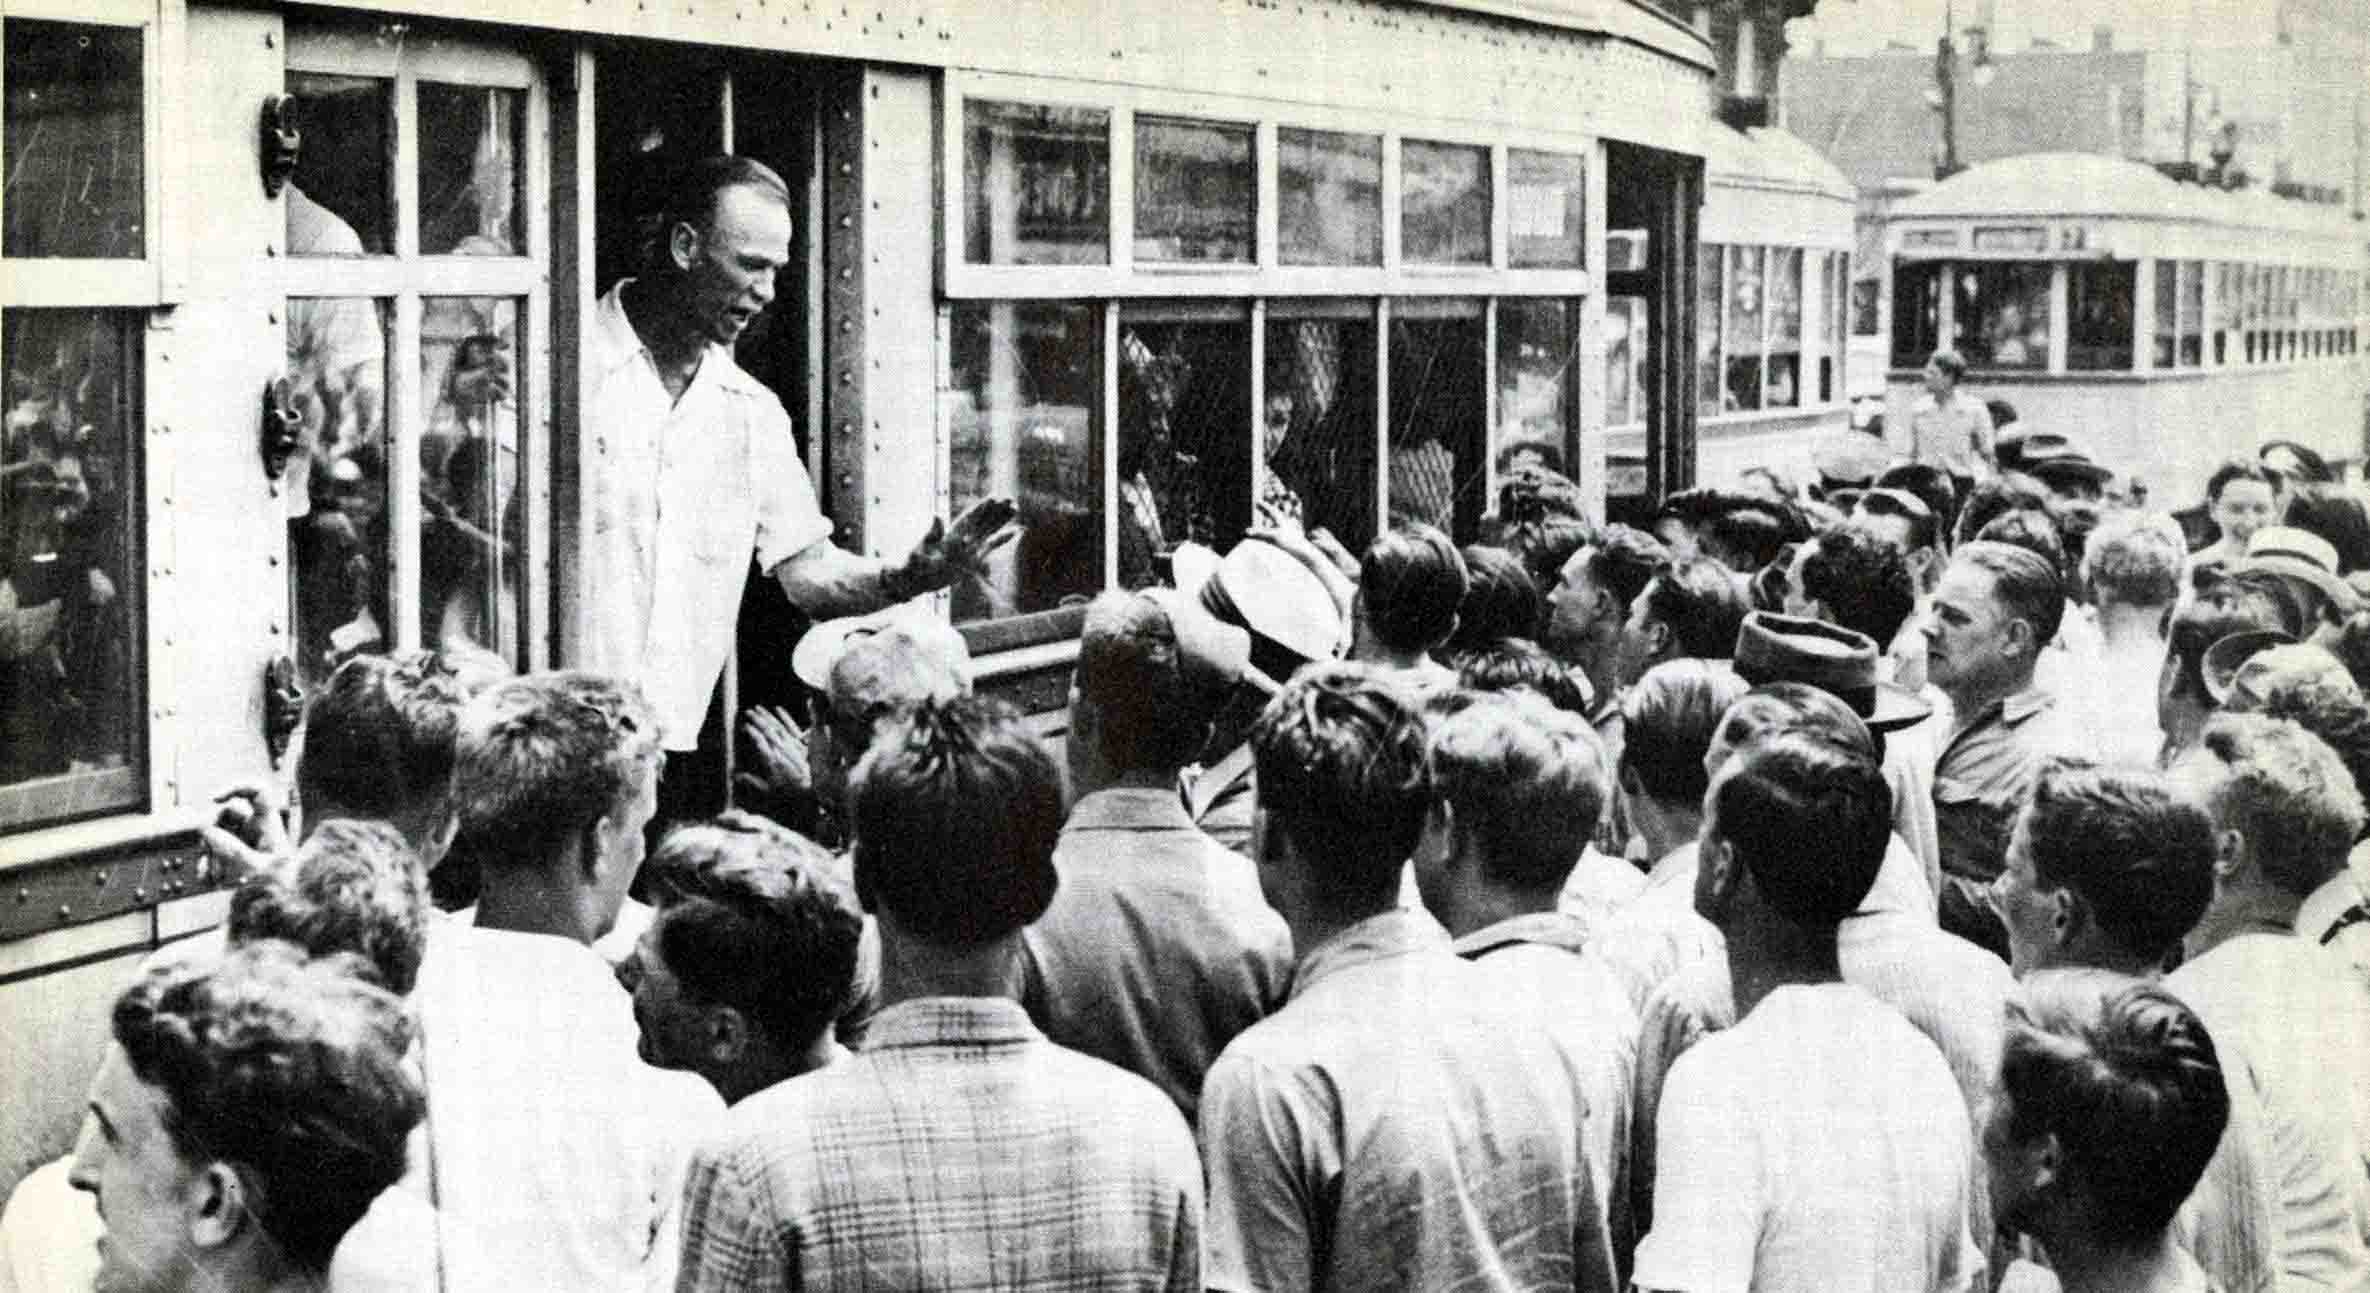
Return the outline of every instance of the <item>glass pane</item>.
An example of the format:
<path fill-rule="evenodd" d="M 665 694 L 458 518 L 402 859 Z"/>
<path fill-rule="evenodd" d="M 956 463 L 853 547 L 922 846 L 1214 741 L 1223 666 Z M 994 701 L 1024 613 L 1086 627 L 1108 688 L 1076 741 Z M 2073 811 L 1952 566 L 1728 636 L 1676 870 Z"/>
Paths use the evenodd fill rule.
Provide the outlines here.
<path fill-rule="evenodd" d="M 961 303 L 951 309 L 953 382 L 948 390 L 953 513 L 987 497 L 1016 499 L 1026 531 L 991 557 L 984 579 L 967 579 L 953 588 L 953 619 L 966 622 L 1038 612 L 1085 600 L 1104 586 L 1101 475 L 1101 322 L 1097 308 L 1086 304 Z"/>
<path fill-rule="evenodd" d="M 1943 266 L 1911 263 L 1901 265 L 1894 273 L 1892 321 L 1893 331 L 1891 363 L 1894 367 L 1922 368 L 1933 351 L 1940 348 L 1940 310 L 1943 276 Z"/>
<path fill-rule="evenodd" d="M 2048 318 L 2051 268 L 2045 264 L 2002 263 L 1959 267 L 1954 276 L 1956 284 L 1954 344 L 1971 367 L 2042 369 L 2049 363 Z"/>
<path fill-rule="evenodd" d="M 2153 364 L 2160 369 L 2174 367 L 2178 351 L 2179 305 L 2178 261 L 2157 260 L 2153 273 L 2154 326 L 2153 333 Z"/>
<path fill-rule="evenodd" d="M 391 161 L 393 154 L 392 84 L 384 79 L 292 72 L 287 75 L 288 93 L 300 100 L 305 146 L 285 198 L 288 253 L 293 256 L 356 256 L 392 253 Z"/>
<path fill-rule="evenodd" d="M 1103 264 L 1109 261 L 1109 113 L 1103 110 L 970 100 L 965 102 L 966 262 L 976 264 Z"/>
<path fill-rule="evenodd" d="M 1508 152 L 1509 257 L 1512 267 L 1580 268 L 1584 263 L 1584 161 L 1580 156 L 1512 149 Z"/>
<path fill-rule="evenodd" d="M 1484 320 L 1478 302 L 1401 302 L 1394 306 L 1389 343 L 1389 522 L 1420 522 L 1436 526 L 1464 542 L 1473 539 L 1486 499 L 1485 450 L 1480 433 L 1484 426 L 1485 388 Z"/>
<path fill-rule="evenodd" d="M 1645 297 L 1608 297 L 1606 313 L 1606 421 L 1609 426 L 1633 425 L 1645 421 L 1644 365 L 1650 341 L 1648 303 Z"/>
<path fill-rule="evenodd" d="M 418 181 L 421 211 L 418 247 L 422 254 L 511 256 L 524 254 L 524 121 L 526 97 L 522 90 L 424 83 L 418 86 L 420 152 Z"/>
<path fill-rule="evenodd" d="M 2076 264 L 2068 266 L 2068 331 L 2067 368 L 2072 371 L 2129 370 L 2134 366 L 2133 342 L 2137 262 L 2111 262 L 2098 264 Z"/>
<path fill-rule="evenodd" d="M 1256 180 L 1253 127 L 1158 117 L 1136 118 L 1135 225 L 1134 256 L 1143 261 L 1248 263 L 1255 258 Z"/>
<path fill-rule="evenodd" d="M 520 303 L 510 298 L 429 298 L 422 299 L 420 387 L 429 416 L 420 445 L 421 488 L 420 543 L 421 636 L 425 643 L 447 648 L 471 645 L 490 650 L 524 670 L 528 665 L 523 648 L 525 611 L 522 427 L 518 370 Z"/>
<path fill-rule="evenodd" d="M 1799 248 L 1771 248 L 1768 253 L 1768 333 L 1765 407 L 1792 408 L 1801 404 L 1802 310 L 1804 251 Z"/>
<path fill-rule="evenodd" d="M 1383 150 L 1381 137 L 1286 128 L 1278 129 L 1279 215 L 1280 258 L 1285 265 L 1378 265 L 1382 259 L 1381 179 Z"/>
<path fill-rule="evenodd" d="M 139 259 L 144 255 L 144 85 L 141 29 L 12 18 L 5 23 L 4 143 L 0 143 L 0 168 L 5 174 L 3 251 L 7 257 Z"/>
<path fill-rule="evenodd" d="M 1721 410 L 1722 372 L 1720 352 L 1726 261 L 1725 248 L 1718 244 L 1699 244 L 1696 345 L 1696 370 L 1699 416 L 1716 416 Z"/>
<path fill-rule="evenodd" d="M 1763 330 L 1767 305 L 1763 248 L 1756 246 L 1729 247 L 1724 330 L 1725 362 L 1721 412 L 1757 411 L 1762 405 L 1762 362 Z"/>
<path fill-rule="evenodd" d="M 1189 540 L 1224 551 L 1240 538 L 1249 521 L 1251 500 L 1249 326 L 1247 320 L 1201 322 L 1126 322 L 1120 338 L 1118 475 L 1120 583 L 1127 588 L 1173 582 L 1167 560 L 1177 544 Z"/>
<path fill-rule="evenodd" d="M 348 656 L 395 646 L 388 599 L 386 371 L 387 309 L 370 298 L 293 298 L 288 301 L 287 366 L 302 427 L 299 450 L 287 469 L 292 615 L 300 674 L 307 687 L 323 678 Z"/>
<path fill-rule="evenodd" d="M 61 781 L 39 792 L 11 793 L 16 787 L 46 779 L 138 769 L 144 724 L 140 666 L 142 579 L 139 531 L 142 430 L 139 317 L 127 312 L 11 309 L 0 317 L 9 405 L 0 433 L 0 829 L 139 803 L 141 778 L 127 774 L 108 783 Z"/>
<path fill-rule="evenodd" d="M 1485 147 L 1407 140 L 1402 144 L 1402 259 L 1411 264 L 1487 265 L 1490 260 L 1491 203 L 1489 153 Z"/>
<path fill-rule="evenodd" d="M 2203 317 L 2203 265 L 2196 260 L 2181 261 L 2179 271 L 2181 332 L 2177 362 L 2183 367 L 2198 367 L 2202 358 L 2201 322 Z"/>
<path fill-rule="evenodd" d="M 1491 446 L 1493 454 L 1502 456 L 1520 445 L 1538 445 L 1550 450 L 1555 461 L 1570 464 L 1569 432 L 1577 406 L 1576 369 L 1576 306 L 1561 299 L 1504 299 L 1499 303 L 1496 339 L 1497 423 Z"/>
<path fill-rule="evenodd" d="M 1376 331 L 1370 318 L 1278 319 L 1271 312 L 1265 340 L 1265 406 L 1263 412 L 1263 451 L 1268 475 L 1261 498 L 1298 508 L 1308 528 L 1327 527 L 1350 551 L 1359 552 L 1373 538 L 1376 455 Z"/>

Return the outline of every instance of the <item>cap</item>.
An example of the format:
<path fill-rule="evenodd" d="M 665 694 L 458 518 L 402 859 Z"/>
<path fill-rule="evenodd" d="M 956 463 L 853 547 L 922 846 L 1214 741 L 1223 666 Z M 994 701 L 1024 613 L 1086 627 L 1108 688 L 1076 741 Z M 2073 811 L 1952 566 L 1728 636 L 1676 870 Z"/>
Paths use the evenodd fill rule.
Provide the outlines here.
<path fill-rule="evenodd" d="M 2243 666 L 2254 656 L 2272 648 L 2294 644 L 2296 639 L 2280 630 L 2245 630 L 2219 638 L 2208 647 L 2200 661 L 2200 675 L 2209 695 L 2218 703 L 2227 699 Z"/>
<path fill-rule="evenodd" d="M 1241 683 L 1271 695 L 1278 685 L 1251 664 L 1251 634 L 1245 629 L 1219 620 L 1193 600 L 1172 588 L 1152 587 L 1118 595 L 1115 606 L 1100 599 L 1087 608 L 1087 632 L 1104 631 L 1103 616 L 1117 610 L 1113 618 L 1159 617 L 1166 623 L 1177 646 L 1180 667 L 1190 680 L 1216 691 Z"/>
<path fill-rule="evenodd" d="M 1334 658 L 1345 637 L 1343 620 L 1323 582 L 1295 558 L 1269 542 L 1248 539 L 1237 543 L 1219 564 L 1211 580 L 1239 612 L 1248 629 L 1306 662 Z"/>
<path fill-rule="evenodd" d="M 2246 657 L 2229 680 L 2224 702 L 2260 703 L 2273 692 L 2289 686 L 2305 684 L 2330 685 L 2350 695 L 2359 696 L 2359 687 L 2352 675 L 2335 655 L 2318 645 L 2290 643 L 2267 646 Z"/>
<path fill-rule="evenodd" d="M 1748 683 L 1797 682 L 1829 692 L 1845 702 L 1875 732 L 1891 731 L 1914 725 L 1929 716 L 1932 708 L 1908 692 L 1878 679 L 1878 647 L 1867 635 L 1822 621 L 1766 612 L 1748 613 L 1739 632 L 1733 662 L 1736 673 Z"/>
<path fill-rule="evenodd" d="M 907 703 L 927 699 L 947 699 L 971 691 L 969 650 L 953 627 L 910 605 L 866 616 L 835 619 L 813 625 L 792 650 L 792 670 L 801 682 L 819 691 L 832 692 L 862 705 Z"/>
<path fill-rule="evenodd" d="M 2353 590 L 2339 574 L 2339 559 L 2334 546 L 2321 536 L 2300 528 L 2287 526 L 2264 526 L 2250 537 L 2245 558 L 2234 567 L 2234 573 L 2264 572 L 2276 575 L 2292 585 L 2308 589 L 2342 613 L 2350 613 L 2359 604 Z"/>

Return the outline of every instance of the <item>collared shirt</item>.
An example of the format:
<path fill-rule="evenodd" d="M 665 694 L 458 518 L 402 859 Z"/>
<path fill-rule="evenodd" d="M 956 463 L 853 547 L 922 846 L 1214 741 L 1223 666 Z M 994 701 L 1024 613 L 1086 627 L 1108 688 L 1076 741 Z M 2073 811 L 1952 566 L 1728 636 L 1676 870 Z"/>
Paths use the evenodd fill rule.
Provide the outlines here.
<path fill-rule="evenodd" d="M 1629 1115 L 1638 1044 L 1638 1019 L 1624 986 L 1606 965 L 1584 956 L 1590 930 L 1582 919 L 1553 911 L 1512 917 L 1454 940 L 1456 954 L 1503 978 L 1511 1000 L 1529 1003 L 1531 1011 L 1585 1063 L 1586 1122 L 1583 1128 L 1591 1173 L 1603 1185 L 1608 1225 L 1618 1263 L 1625 1262 L 1637 1239 L 1629 1208 Z"/>
<path fill-rule="evenodd" d="M 1647 875 L 1625 858 L 1606 854 L 1592 841 L 1583 848 L 1580 858 L 1567 878 L 1559 897 L 1559 910 L 1580 920 L 1593 930 L 1643 894 L 1647 887 Z"/>
<path fill-rule="evenodd" d="M 1218 760 L 1186 778 L 1181 793 L 1194 824 L 1226 848 L 1245 858 L 1252 858 L 1252 823 L 1256 800 L 1256 771 L 1251 749 L 1246 741 L 1229 751 Z"/>
<path fill-rule="evenodd" d="M 1061 881 L 1050 909 L 1024 932 L 1026 977 L 1023 1002 L 1051 1040 L 1120 1066 L 1154 1082 L 1176 1103 L 1189 1125 L 1197 1115 L 1202 1078 L 1229 1040 L 1281 1004 L 1292 967 L 1290 932 L 1262 897 L 1254 865 L 1196 828 L 1175 795 L 1158 789 L 1112 788 L 1088 794 L 1072 808 L 1053 858 Z"/>
<path fill-rule="evenodd" d="M 2333 950 L 2363 976 L 2366 990 L 2370 990 L 2370 905 L 2356 869 L 2350 865 L 2307 897 L 2300 908 L 2295 926 L 2296 933 L 2316 944 Z"/>
<path fill-rule="evenodd" d="M 1780 987 L 1735 1027 L 1700 1042 L 1674 1069 L 1665 1099 L 1652 1230 L 1637 1249 L 1636 1287 L 1685 1290 L 1967 1290 L 1977 1285 L 1984 1265 L 1968 1228 L 1974 1153 L 1963 1100 L 1934 1044 L 1861 988 L 1840 984 Z"/>
<path fill-rule="evenodd" d="M 2088 741 L 2073 728 L 2073 720 L 2045 688 L 2031 686 L 1966 715 L 1944 745 L 1933 778 L 1942 873 L 1983 884 L 2004 870 L 2006 849 L 2016 817 L 2044 761 L 2053 756 L 2087 753 Z"/>
<path fill-rule="evenodd" d="M 790 419 L 777 397 L 738 366 L 727 348 L 712 344 L 680 400 L 671 396 L 621 304 L 628 279 L 602 297 L 588 332 L 585 361 L 592 387 L 584 413 L 592 457 L 584 484 L 590 521 L 583 543 L 584 667 L 638 682 L 659 714 L 668 750 L 692 750 L 730 646 L 751 555 L 766 572 L 831 534 L 797 451 Z"/>
<path fill-rule="evenodd" d="M 1191 1135 L 1168 1100 L 1145 1080 L 1047 1041 L 1013 1000 L 937 996 L 896 1002 L 875 1017 L 865 1049 L 844 1063 L 780 1083 L 733 1108 L 723 1131 L 694 1155 L 686 1190 L 682 1291 L 810 1289 L 1170 1290 L 1201 1289 L 1202 1184 Z"/>
<path fill-rule="evenodd" d="M 1210 1181 L 1209 1288 L 1240 1293 L 1308 1290 L 1613 1288 L 1615 1277 L 1602 1201 L 1585 1149 L 1582 1062 L 1497 987 L 1495 974 L 1456 958 L 1445 935 L 1410 912 L 1393 910 L 1353 925 L 1303 953 L 1286 1006 L 1238 1037 L 1207 1076 L 1202 1105 L 1203 1154 Z"/>
<path fill-rule="evenodd" d="M 1910 412 L 1908 454 L 1912 462 L 1935 464 L 1957 477 L 1986 477 L 1991 473 L 1987 461 L 1994 448 L 1995 432 L 1987 406 L 1955 388 L 1946 404 L 1937 402 L 1930 392 L 1918 396 Z"/>
<path fill-rule="evenodd" d="M 485 929 L 434 920 L 413 1001 L 419 1018 L 427 1118 L 414 1144 L 406 1186 L 435 1204 L 447 1237 L 446 1286 L 456 1290 L 620 1290 L 662 1286 L 673 1277 L 684 1165 L 693 1147 L 721 1118 L 722 1102 L 705 1082 L 687 1073 L 659 1071 L 641 1062 L 631 1003 L 608 964 L 587 947 L 559 937 Z"/>

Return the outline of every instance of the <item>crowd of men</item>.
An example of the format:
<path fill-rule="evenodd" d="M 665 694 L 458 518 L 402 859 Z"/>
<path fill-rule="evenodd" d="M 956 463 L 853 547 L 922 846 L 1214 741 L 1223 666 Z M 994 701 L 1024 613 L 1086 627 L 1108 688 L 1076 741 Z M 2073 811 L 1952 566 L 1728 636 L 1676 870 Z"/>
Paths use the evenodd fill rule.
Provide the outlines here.
<path fill-rule="evenodd" d="M 2199 1290 L 2358 1289 L 2370 1284 L 2370 917 L 2364 899 L 2370 621 L 2326 521 L 2342 492 L 2289 461 L 2235 463 L 2213 478 L 2210 540 L 2116 502 L 2106 474 L 2054 436 L 2005 443 L 1964 498 L 1948 470 L 1913 462 L 1788 490 L 1675 494 L 1646 529 L 1590 523 L 1570 482 L 1536 467 L 1507 472 L 1480 545 L 1402 526 L 1354 555 L 1274 514 L 1185 587 L 1106 592 L 1087 606 L 1061 735 L 974 690 L 962 638 L 910 609 L 818 625 L 789 661 L 816 698 L 768 810 L 674 823 L 646 848 L 664 756 L 659 719 L 635 686 L 588 672 L 513 676 L 486 660 L 426 653 L 349 660 L 312 699 L 296 769 L 299 813 L 242 798 L 210 846 L 249 869 L 223 932 L 162 951 L 120 1001 L 75 1152 L 20 1185 L 0 1232 L 0 1287 L 31 1289 L 964 1289 Z"/>

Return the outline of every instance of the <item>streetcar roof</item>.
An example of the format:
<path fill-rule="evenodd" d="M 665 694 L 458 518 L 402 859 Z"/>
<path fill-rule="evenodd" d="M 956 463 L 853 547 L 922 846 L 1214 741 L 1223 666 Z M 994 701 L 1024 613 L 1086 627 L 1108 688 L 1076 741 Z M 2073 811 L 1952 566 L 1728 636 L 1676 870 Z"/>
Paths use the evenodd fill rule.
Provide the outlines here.
<path fill-rule="evenodd" d="M 1890 214 L 1896 219 L 2023 217 L 2125 217 L 2320 234 L 2346 235 L 2353 227 L 2342 209 L 2275 197 L 2262 190 L 2227 191 L 2178 181 L 2143 163 L 2101 155 L 2053 152 L 2022 155 L 1979 164 L 1896 204 Z"/>

